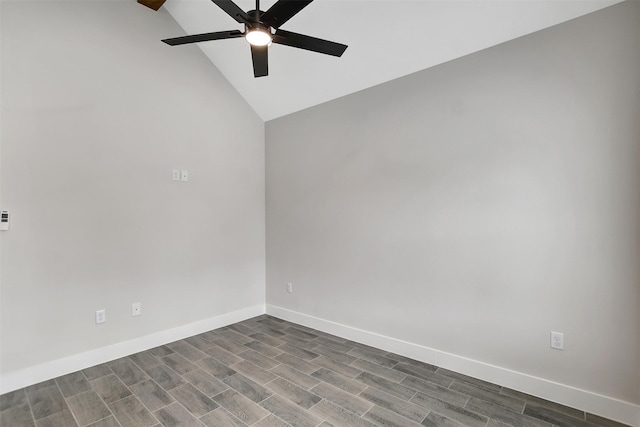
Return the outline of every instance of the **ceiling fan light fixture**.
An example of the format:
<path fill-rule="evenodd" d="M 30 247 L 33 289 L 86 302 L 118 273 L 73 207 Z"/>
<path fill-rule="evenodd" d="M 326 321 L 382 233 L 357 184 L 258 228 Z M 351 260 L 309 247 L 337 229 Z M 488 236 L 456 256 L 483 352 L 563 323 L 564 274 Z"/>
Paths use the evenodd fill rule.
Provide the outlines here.
<path fill-rule="evenodd" d="M 267 30 L 258 28 L 253 28 L 246 32 L 245 38 L 248 43 L 254 46 L 269 46 L 272 42 L 272 37 L 271 33 Z"/>
<path fill-rule="evenodd" d="M 251 54 L 255 78 L 268 76 L 268 47 L 273 43 L 333 56 L 340 57 L 349 46 L 297 33 L 283 30 L 279 27 L 294 16 L 314 0 L 277 0 L 266 12 L 260 11 L 260 0 L 255 0 L 256 5 L 254 10 L 246 12 L 231 0 L 211 0 L 239 24 L 244 24 L 244 31 L 236 30 L 220 31 L 176 37 L 162 40 L 166 44 L 172 46 L 226 39 L 245 38 L 251 47 Z M 138 0 L 148 2 L 161 0 Z"/>

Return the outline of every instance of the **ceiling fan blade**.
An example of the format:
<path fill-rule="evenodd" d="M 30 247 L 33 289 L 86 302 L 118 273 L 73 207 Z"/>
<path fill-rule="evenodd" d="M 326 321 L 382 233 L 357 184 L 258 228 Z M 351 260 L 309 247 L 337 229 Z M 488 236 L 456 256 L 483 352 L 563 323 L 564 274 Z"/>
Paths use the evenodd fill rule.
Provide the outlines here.
<path fill-rule="evenodd" d="M 156 11 L 164 4 L 166 0 L 138 0 L 137 2 L 152 9 Z"/>
<path fill-rule="evenodd" d="M 254 72 L 254 77 L 262 77 L 268 75 L 268 46 L 255 46 L 251 45 L 251 49 L 252 57 Z"/>
<path fill-rule="evenodd" d="M 231 30 L 229 31 L 224 31 L 191 35 L 186 36 L 167 39 L 161 41 L 171 46 L 215 40 L 227 39 L 243 37 L 243 33 L 237 30 Z"/>
<path fill-rule="evenodd" d="M 274 28 L 278 28 L 313 1 L 314 0 L 279 0 L 268 10 L 261 16 L 262 22 Z"/>
<path fill-rule="evenodd" d="M 237 6 L 233 1 L 229 0 L 213 0 L 211 1 L 220 7 L 220 8 L 235 20 L 240 23 L 247 23 L 251 22 L 251 20 L 247 13 Z"/>
<path fill-rule="evenodd" d="M 340 57 L 349 46 L 342 44 L 333 42 L 283 30 L 277 29 L 272 41 L 275 43 L 303 49 L 325 54 Z"/>

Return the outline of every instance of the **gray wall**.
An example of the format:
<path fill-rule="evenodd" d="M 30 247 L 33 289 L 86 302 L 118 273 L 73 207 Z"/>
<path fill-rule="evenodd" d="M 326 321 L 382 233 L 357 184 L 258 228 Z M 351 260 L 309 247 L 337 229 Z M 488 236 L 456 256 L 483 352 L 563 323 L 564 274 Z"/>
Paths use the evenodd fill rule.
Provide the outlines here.
<path fill-rule="evenodd" d="M 640 59 L 640 2 L 627 2 L 549 29 L 266 124 L 267 188 L 267 304 L 444 351 L 634 403 L 640 403 Z M 549 331 L 565 333 L 565 352 L 549 349 Z M 294 293 L 285 293 L 286 281 L 293 281 Z"/>
<path fill-rule="evenodd" d="M 1 207 L 13 213 L 11 231 L 1 233 L 1 370 L 6 373 L 264 303 L 264 123 L 196 47 L 170 48 L 159 40 L 183 32 L 166 11 L 156 13 L 131 1 L 79 1 L 37 2 L 1 2 L 2 84 Z M 171 181 L 172 168 L 190 170 L 189 183 Z M 107 323 L 94 325 L 95 309 L 107 309 Z M 132 302 L 142 302 L 142 316 L 131 318 Z"/>

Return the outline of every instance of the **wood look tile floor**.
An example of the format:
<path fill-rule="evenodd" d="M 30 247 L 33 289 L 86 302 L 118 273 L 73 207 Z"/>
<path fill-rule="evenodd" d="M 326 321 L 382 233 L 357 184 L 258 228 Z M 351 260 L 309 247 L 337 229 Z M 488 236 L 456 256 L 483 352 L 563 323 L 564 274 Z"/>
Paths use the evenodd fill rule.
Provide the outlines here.
<path fill-rule="evenodd" d="M 460 374 L 265 315 L 251 319 L 41 383 L 0 396 L 0 427 L 110 427 L 245 426 L 268 427 L 394 426 L 563 427 L 619 427 L 624 425 L 612 421 Z"/>

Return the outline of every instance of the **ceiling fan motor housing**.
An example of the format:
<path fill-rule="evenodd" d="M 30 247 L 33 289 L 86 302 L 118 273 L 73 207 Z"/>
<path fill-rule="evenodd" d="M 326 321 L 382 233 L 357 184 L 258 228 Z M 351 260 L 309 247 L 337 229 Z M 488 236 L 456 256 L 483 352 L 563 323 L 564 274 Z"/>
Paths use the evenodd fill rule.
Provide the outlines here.
<path fill-rule="evenodd" d="M 251 31 L 262 31 L 271 34 L 273 34 L 272 28 L 269 26 L 262 23 L 246 23 L 245 26 L 245 34 Z"/>

